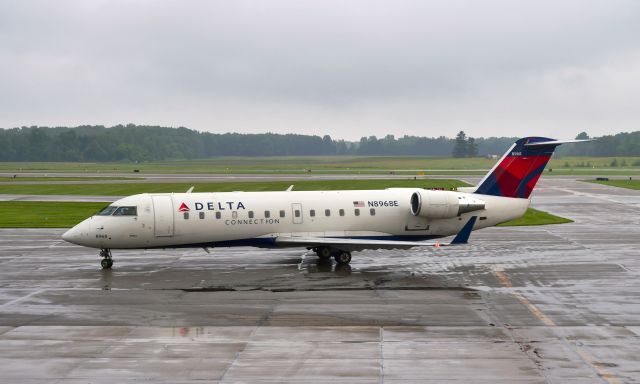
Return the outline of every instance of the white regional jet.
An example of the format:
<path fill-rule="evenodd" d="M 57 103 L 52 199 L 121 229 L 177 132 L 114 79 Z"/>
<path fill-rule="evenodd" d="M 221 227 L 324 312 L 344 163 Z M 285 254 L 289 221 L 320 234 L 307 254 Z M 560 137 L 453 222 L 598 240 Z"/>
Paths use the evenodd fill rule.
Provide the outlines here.
<path fill-rule="evenodd" d="M 337 263 L 350 263 L 352 250 L 406 248 L 422 246 L 446 246 L 466 243 L 472 230 L 493 226 L 523 216 L 530 203 L 530 194 L 556 147 L 568 142 L 539 137 L 526 137 L 515 142 L 477 187 L 461 188 L 457 191 L 428 190 L 416 188 L 391 188 L 383 190 L 302 191 L 207 193 L 147 193 L 130 196 L 114 202 L 95 215 L 83 221 L 62 235 L 65 241 L 88 247 L 99 248 L 102 268 L 111 268 L 113 264 L 111 249 L 196 248 L 243 246 L 267 247 L 303 247 L 314 250 L 322 260 L 333 256 Z M 457 234 L 450 244 L 427 241 Z"/>

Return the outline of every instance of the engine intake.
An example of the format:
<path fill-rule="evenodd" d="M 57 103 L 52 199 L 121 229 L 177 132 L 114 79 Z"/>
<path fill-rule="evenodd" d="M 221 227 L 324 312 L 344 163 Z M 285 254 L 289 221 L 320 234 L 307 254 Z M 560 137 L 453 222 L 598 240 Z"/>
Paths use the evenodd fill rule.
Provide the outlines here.
<path fill-rule="evenodd" d="M 424 191 L 416 191 L 411 196 L 410 202 L 411 212 L 414 216 L 418 216 L 432 219 L 451 218 L 464 213 L 485 209 L 485 202 L 481 200 L 462 193 L 450 191 L 434 191 L 426 190 Z"/>

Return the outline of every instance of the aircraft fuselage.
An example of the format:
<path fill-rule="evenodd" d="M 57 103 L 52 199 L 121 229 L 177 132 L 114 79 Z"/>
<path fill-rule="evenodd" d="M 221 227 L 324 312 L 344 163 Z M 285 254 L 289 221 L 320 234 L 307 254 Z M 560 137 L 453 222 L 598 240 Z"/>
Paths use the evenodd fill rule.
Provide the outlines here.
<path fill-rule="evenodd" d="M 135 207 L 135 214 L 93 215 L 65 233 L 64 239 L 83 246 L 106 249 L 201 247 L 247 245 L 267 247 L 275 246 L 273 239 L 284 236 L 403 240 L 424 240 L 445 237 L 458 233 L 472 215 L 478 217 L 473 229 L 488 227 L 522 216 L 529 205 L 529 199 L 482 196 L 484 208 L 443 218 L 423 217 L 412 213 L 411 198 L 415 192 L 427 193 L 429 201 L 443 197 L 450 199 L 477 199 L 478 195 L 449 191 L 430 191 L 414 188 L 396 188 L 383 190 L 248 192 L 144 194 L 130 196 L 112 203 L 111 207 Z"/>

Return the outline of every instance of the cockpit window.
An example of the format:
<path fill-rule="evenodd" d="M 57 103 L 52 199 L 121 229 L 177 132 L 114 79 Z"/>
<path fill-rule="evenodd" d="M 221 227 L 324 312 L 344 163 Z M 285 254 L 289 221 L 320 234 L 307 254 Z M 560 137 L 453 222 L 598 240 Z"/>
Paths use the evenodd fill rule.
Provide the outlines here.
<path fill-rule="evenodd" d="M 133 206 L 123 206 L 123 207 L 116 208 L 118 209 L 113 213 L 113 216 L 136 216 L 137 214 L 137 207 Z"/>
<path fill-rule="evenodd" d="M 114 206 L 107 206 L 97 213 L 97 215 L 102 216 L 111 216 L 109 215 L 118 216 L 137 216 L 137 206 L 124 206 L 120 207 Z"/>
<path fill-rule="evenodd" d="M 113 214 L 113 212 L 119 207 L 112 206 L 108 206 L 104 208 L 99 212 L 98 211 L 97 215 L 102 216 L 108 216 Z"/>

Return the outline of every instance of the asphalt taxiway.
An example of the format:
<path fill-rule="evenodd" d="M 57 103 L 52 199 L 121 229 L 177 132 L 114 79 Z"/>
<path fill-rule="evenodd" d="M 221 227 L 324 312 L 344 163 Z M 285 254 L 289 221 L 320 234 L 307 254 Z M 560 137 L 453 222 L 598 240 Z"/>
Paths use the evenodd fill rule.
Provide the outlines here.
<path fill-rule="evenodd" d="M 350 382 L 601 383 L 640 382 L 640 192 L 579 182 L 568 178 L 549 178 L 542 180 L 534 196 L 534 207 L 576 220 L 571 224 L 521 228 L 494 228 L 473 232 L 469 246 L 434 250 L 367 251 L 354 254 L 350 268 L 321 263 L 305 250 L 213 249 L 209 255 L 202 250 L 114 251 L 115 266 L 110 272 L 99 269 L 97 251 L 63 243 L 59 237 L 63 230 L 39 229 L 0 229 L 0 381 L 30 383 L 198 382 Z"/>

